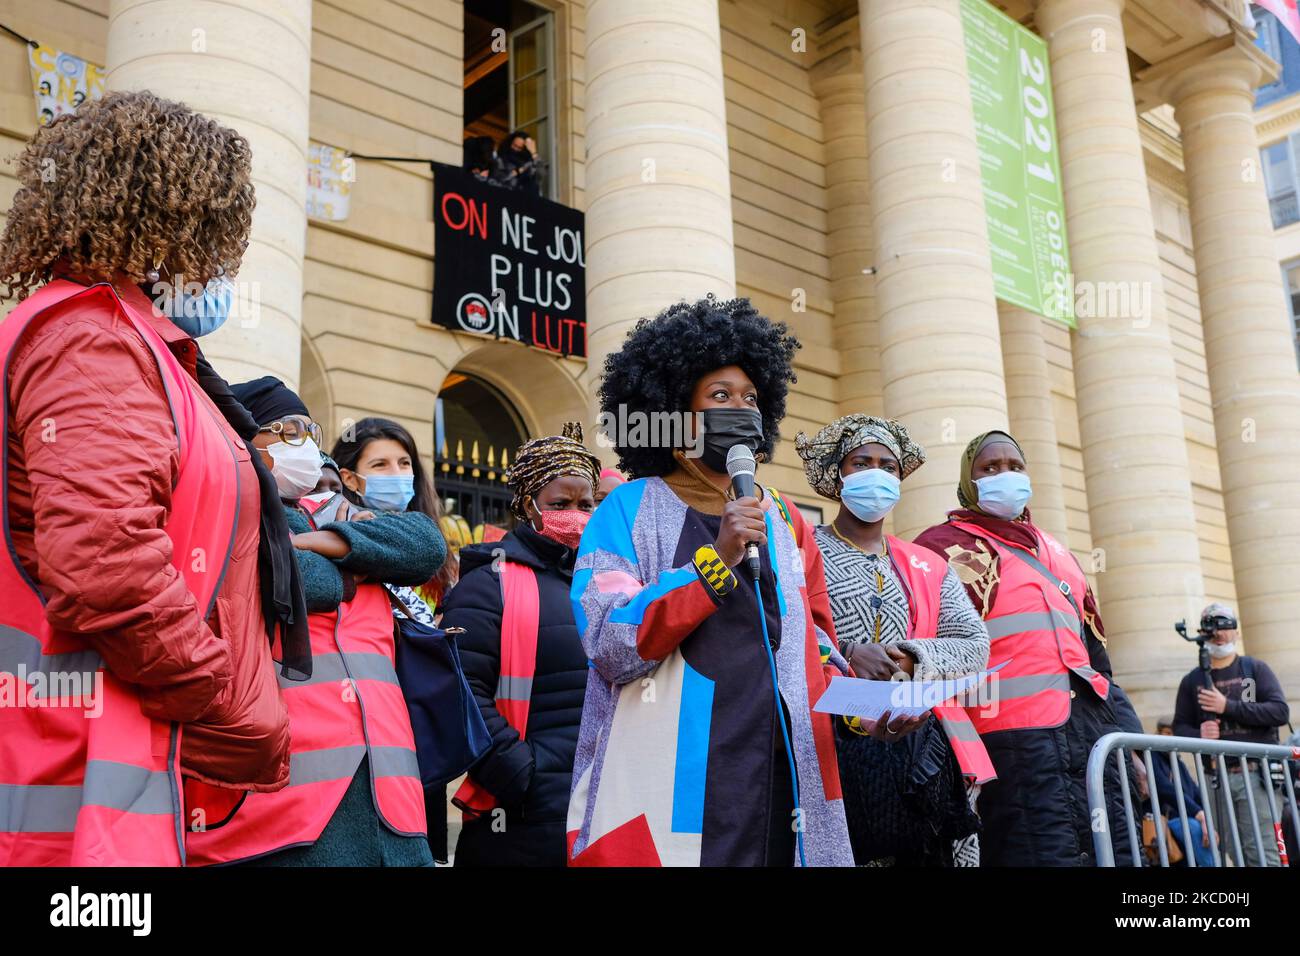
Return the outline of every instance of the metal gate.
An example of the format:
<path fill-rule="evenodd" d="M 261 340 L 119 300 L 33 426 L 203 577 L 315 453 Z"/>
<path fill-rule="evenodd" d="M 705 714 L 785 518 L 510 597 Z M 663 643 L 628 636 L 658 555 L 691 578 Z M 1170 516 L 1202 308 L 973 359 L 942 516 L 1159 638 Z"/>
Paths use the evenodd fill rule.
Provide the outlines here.
<path fill-rule="evenodd" d="M 489 524 L 508 529 L 514 523 L 508 507 L 513 493 L 504 483 L 505 471 L 508 466 L 507 453 L 503 451 L 498 461 L 495 449 L 489 449 L 487 455 L 481 458 L 477 441 L 473 444 L 470 454 L 466 457 L 462 442 L 458 442 L 454 453 L 450 454 L 444 444 L 435 462 L 437 495 L 446 505 L 450 500 L 452 513 L 461 515 L 472 529 L 482 524 Z"/>
<path fill-rule="evenodd" d="M 1130 753 L 1143 761 L 1147 774 L 1155 848 L 1150 865 L 1170 866 L 1170 838 L 1166 835 L 1161 812 L 1164 802 L 1172 803 L 1180 827 L 1187 866 L 1198 866 L 1179 765 L 1181 754 L 1193 755 L 1198 788 L 1204 799 L 1205 828 L 1208 832 L 1209 849 L 1216 866 L 1272 865 L 1264 840 L 1275 842 L 1280 865 L 1300 865 L 1293 859 L 1288 863 L 1288 852 L 1296 854 L 1295 835 L 1300 833 L 1300 810 L 1296 802 L 1296 781 L 1300 766 L 1300 747 L 1113 732 L 1099 739 L 1091 751 L 1087 768 L 1087 791 L 1097 865 L 1116 866 L 1105 789 L 1106 760 L 1117 762 L 1125 815 L 1123 823 L 1136 866 L 1141 866 L 1144 856 L 1128 782 Z M 1167 761 L 1174 798 L 1165 802 L 1158 789 L 1156 755 Z M 1239 819 L 1234 783 L 1243 794 L 1247 820 Z M 1244 835 L 1253 838 L 1251 860 L 1243 848 L 1243 826 L 1249 826 Z M 1215 820 L 1221 807 L 1226 810 L 1227 820 Z M 1227 832 L 1227 846 L 1223 847 L 1220 834 Z M 1288 828 L 1293 836 L 1289 843 L 1283 836 Z M 1263 826 L 1260 818 L 1266 809 Z"/>

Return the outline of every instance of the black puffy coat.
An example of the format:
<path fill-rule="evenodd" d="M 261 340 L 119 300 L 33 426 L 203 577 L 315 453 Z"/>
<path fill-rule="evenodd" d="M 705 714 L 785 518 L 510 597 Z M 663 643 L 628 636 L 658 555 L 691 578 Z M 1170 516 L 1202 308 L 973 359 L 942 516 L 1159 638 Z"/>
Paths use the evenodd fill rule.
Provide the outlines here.
<path fill-rule="evenodd" d="M 1086 765 L 1094 743 L 1104 735 L 1117 731 L 1142 732 L 1140 721 L 1122 690 L 1113 683 L 1108 699 L 1099 698 L 1088 683 L 1071 672 L 1071 714 L 1065 724 L 1056 728 L 1001 731 L 981 735 L 999 777 L 982 788 L 977 807 L 982 823 L 980 843 L 981 866 L 1095 866 L 1095 852 L 1086 789 Z M 1105 790 L 1116 866 L 1132 866 L 1117 768 L 1113 757 L 1107 761 Z M 1092 667 L 1110 679 L 1111 665 L 1103 644 L 1087 628 L 1087 643 Z M 1135 788 L 1129 792 L 1135 808 L 1139 804 Z"/>
<path fill-rule="evenodd" d="M 476 780 L 494 795 L 505 816 L 489 814 L 465 824 L 456 847 L 455 865 L 565 866 L 567 857 L 565 832 L 571 780 L 588 672 L 587 658 L 578 634 L 569 597 L 574 553 L 524 524 L 498 542 L 473 546 L 460 551 L 461 577 L 447 598 L 441 626 L 465 628 L 460 646 L 465 673 L 494 741 L 490 750 L 471 771 Z M 531 566 L 537 573 L 540 612 L 537 659 L 525 737 L 522 741 L 497 710 L 494 698 L 500 671 L 501 585 L 492 561 L 500 548 L 508 560 Z"/>

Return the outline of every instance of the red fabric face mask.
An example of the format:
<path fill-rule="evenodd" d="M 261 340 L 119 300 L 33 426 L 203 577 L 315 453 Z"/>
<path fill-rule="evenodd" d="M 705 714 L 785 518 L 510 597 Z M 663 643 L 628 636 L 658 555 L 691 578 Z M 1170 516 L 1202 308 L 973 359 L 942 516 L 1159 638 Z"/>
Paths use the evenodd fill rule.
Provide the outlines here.
<path fill-rule="evenodd" d="M 590 517 L 590 512 L 573 509 L 541 511 L 542 529 L 536 529 L 541 534 L 572 550 L 576 550 L 585 527 Z"/>

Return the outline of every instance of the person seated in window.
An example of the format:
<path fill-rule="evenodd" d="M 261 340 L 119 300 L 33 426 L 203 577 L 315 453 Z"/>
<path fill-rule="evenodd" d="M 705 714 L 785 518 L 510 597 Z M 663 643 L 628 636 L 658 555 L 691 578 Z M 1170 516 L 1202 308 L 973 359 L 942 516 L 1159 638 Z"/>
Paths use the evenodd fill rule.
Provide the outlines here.
<path fill-rule="evenodd" d="M 497 157 L 492 139 L 487 136 L 476 136 L 466 138 L 463 144 L 463 168 L 467 170 L 480 182 L 501 185 L 501 164 Z"/>
<path fill-rule="evenodd" d="M 501 166 L 501 181 L 506 186 L 535 195 L 541 195 L 541 171 L 542 163 L 534 140 L 525 130 L 517 130 L 504 139 L 501 144 L 498 153 Z"/>

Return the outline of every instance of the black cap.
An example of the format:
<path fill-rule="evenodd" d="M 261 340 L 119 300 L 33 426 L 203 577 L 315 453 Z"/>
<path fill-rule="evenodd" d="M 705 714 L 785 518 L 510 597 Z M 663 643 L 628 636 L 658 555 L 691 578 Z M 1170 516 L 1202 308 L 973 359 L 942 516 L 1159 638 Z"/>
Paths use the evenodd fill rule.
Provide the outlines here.
<path fill-rule="evenodd" d="M 265 376 L 252 381 L 231 386 L 231 392 L 261 427 L 290 415 L 299 415 L 310 418 L 310 413 L 300 397 L 275 376 Z"/>

